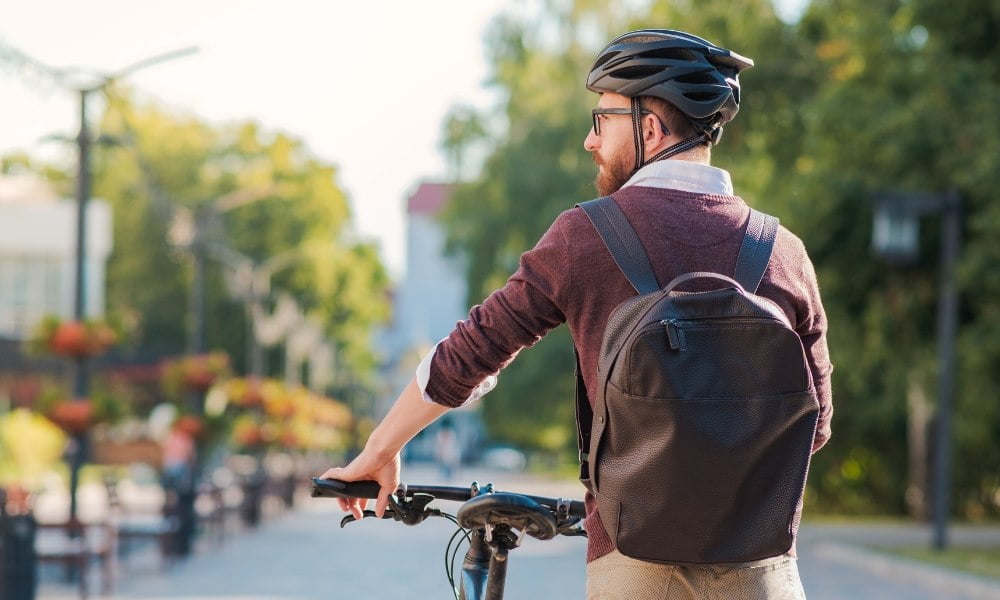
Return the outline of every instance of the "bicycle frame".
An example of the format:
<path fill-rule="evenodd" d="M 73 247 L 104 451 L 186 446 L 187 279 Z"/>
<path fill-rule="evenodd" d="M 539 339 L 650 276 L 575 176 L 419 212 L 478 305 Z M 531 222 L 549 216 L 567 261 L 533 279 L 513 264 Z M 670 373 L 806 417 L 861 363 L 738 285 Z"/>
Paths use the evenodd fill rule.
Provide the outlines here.
<path fill-rule="evenodd" d="M 470 537 L 470 547 L 464 558 L 460 582 L 459 595 L 459 600 L 481 600 L 502 598 L 506 569 L 506 561 L 496 561 L 482 534 L 478 531 L 473 531 Z M 499 585 L 499 595 L 493 590 Z"/>

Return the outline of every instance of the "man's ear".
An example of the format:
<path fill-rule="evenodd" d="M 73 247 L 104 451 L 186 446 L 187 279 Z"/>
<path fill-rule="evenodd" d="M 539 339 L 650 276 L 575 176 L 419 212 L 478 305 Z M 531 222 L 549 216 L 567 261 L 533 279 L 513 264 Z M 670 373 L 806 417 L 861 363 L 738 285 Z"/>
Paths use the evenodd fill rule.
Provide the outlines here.
<path fill-rule="evenodd" d="M 655 145 L 659 145 L 670 133 L 665 131 L 666 127 L 662 125 L 660 119 L 654 114 L 643 114 L 642 122 L 643 132 L 643 140 L 648 143 L 652 142 Z"/>
<path fill-rule="evenodd" d="M 653 114 L 645 114 L 641 121 L 643 133 L 643 138 L 646 156 L 652 156 L 668 146 L 669 133 L 665 133 L 666 127 L 662 125 L 658 117 Z"/>

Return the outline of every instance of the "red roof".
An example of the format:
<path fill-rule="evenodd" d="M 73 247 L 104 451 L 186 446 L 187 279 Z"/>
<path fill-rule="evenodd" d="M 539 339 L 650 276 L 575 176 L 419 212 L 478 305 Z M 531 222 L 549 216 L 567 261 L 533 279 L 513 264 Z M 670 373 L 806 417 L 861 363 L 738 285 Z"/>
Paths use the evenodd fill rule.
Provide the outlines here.
<path fill-rule="evenodd" d="M 439 183 L 422 183 L 408 200 L 407 205 L 407 210 L 408 214 L 428 214 L 433 215 L 438 213 L 443 207 L 450 196 L 451 188 L 451 184 Z"/>

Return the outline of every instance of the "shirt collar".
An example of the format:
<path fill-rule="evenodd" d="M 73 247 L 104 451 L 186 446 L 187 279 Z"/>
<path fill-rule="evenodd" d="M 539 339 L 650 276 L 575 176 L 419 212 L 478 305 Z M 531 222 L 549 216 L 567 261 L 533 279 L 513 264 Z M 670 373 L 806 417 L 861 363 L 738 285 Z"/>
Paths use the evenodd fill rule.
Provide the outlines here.
<path fill-rule="evenodd" d="M 688 192 L 721 195 L 734 195 L 730 175 L 726 170 L 704 164 L 678 160 L 661 160 L 646 165 L 637 171 L 622 187 L 635 186 L 674 189 Z"/>

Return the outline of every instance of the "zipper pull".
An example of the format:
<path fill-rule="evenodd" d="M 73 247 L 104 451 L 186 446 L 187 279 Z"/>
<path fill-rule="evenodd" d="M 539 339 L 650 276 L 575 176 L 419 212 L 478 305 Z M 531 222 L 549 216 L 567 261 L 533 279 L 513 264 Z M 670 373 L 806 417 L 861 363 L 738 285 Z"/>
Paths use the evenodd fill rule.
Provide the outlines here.
<path fill-rule="evenodd" d="M 661 320 L 661 325 L 665 326 L 670 348 L 673 350 L 683 350 L 681 338 L 681 332 L 678 330 L 677 321 L 673 319 Z"/>

